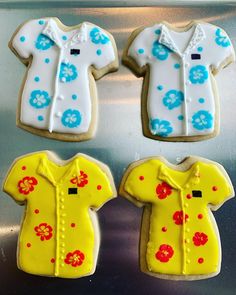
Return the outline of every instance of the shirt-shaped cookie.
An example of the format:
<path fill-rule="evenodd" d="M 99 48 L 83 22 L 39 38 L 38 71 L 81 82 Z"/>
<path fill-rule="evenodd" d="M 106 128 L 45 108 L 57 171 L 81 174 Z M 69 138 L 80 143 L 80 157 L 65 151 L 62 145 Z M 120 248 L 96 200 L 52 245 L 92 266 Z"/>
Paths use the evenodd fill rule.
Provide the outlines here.
<path fill-rule="evenodd" d="M 170 141 L 193 141 L 205 139 L 215 136 L 218 132 L 219 126 L 219 117 L 217 105 L 218 99 L 214 76 L 217 72 L 230 63 L 235 59 L 234 49 L 226 33 L 220 28 L 210 24 L 194 22 L 183 28 L 174 28 L 166 23 L 157 24 L 151 27 L 136 30 L 131 36 L 127 48 L 124 53 L 123 60 L 127 65 L 133 69 L 138 76 L 145 76 L 142 95 L 142 108 L 143 130 L 145 136 L 155 139 Z"/>
<path fill-rule="evenodd" d="M 76 278 L 92 274 L 95 270 L 99 246 L 99 234 L 95 211 L 111 198 L 116 196 L 113 181 L 108 168 L 104 165 L 84 155 L 79 154 L 69 161 L 65 163 L 57 163 L 53 161 L 50 153 L 40 152 L 39 153 L 29 154 L 18 159 L 14 163 L 8 174 L 4 184 L 4 191 L 14 198 L 17 202 L 27 204 L 23 222 L 18 241 L 18 247 L 17 262 L 20 269 L 31 274 L 69 278 Z"/>
<path fill-rule="evenodd" d="M 118 68 L 117 53 L 116 46 L 113 37 L 107 32 L 95 25 L 86 22 L 74 27 L 66 27 L 56 18 L 47 18 L 45 19 L 30 20 L 17 29 L 10 42 L 9 46 L 28 67 L 27 73 L 20 93 L 19 102 L 19 108 L 17 116 L 17 122 L 18 126 L 39 135 L 71 141 L 85 140 L 91 138 L 95 130 L 97 107 L 97 92 L 94 79 L 98 79 L 105 74 Z"/>
<path fill-rule="evenodd" d="M 215 220 L 210 210 L 215 210 L 221 206 L 225 200 L 235 195 L 229 178 L 223 168 L 219 164 L 202 159 L 190 158 L 177 167 L 166 162 L 164 159 L 158 158 L 135 163 L 129 167 L 123 179 L 121 186 L 121 194 L 138 205 L 145 205 L 142 225 L 140 249 L 140 258 L 142 271 L 161 277 L 172 279 L 197 279 L 215 276 L 220 271 L 221 257 L 221 249 L 219 235 Z"/>

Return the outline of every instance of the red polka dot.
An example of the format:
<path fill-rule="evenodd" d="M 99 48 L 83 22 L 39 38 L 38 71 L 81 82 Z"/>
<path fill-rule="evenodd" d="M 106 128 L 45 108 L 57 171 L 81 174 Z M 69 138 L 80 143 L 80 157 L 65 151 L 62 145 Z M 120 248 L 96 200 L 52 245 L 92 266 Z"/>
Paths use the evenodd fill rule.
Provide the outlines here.
<path fill-rule="evenodd" d="M 140 176 L 139 178 L 142 182 L 144 180 L 144 176 Z"/>
<path fill-rule="evenodd" d="M 27 245 L 26 245 L 28 248 L 31 247 L 31 243 L 27 243 Z"/>
<path fill-rule="evenodd" d="M 198 263 L 201 264 L 205 261 L 204 260 L 201 256 L 198 260 Z"/>
<path fill-rule="evenodd" d="M 187 197 L 186 195 L 187 199 L 191 199 L 192 198 L 191 194 L 187 194 Z"/>
<path fill-rule="evenodd" d="M 34 211 L 35 214 L 38 214 L 39 212 L 38 208 L 37 210 L 36 208 Z"/>
<path fill-rule="evenodd" d="M 26 170 L 26 166 L 22 166 L 22 170 Z"/>
<path fill-rule="evenodd" d="M 55 263 L 55 259 L 53 257 L 51 260 L 51 263 Z"/>
<path fill-rule="evenodd" d="M 167 231 L 167 227 L 162 227 L 162 231 L 165 232 Z"/>
<path fill-rule="evenodd" d="M 76 226 L 75 223 L 71 223 L 71 227 L 75 227 Z"/>
<path fill-rule="evenodd" d="M 203 215 L 202 214 L 198 214 L 198 219 L 202 219 L 203 217 Z"/>
<path fill-rule="evenodd" d="M 100 185 L 98 185 L 97 188 L 97 190 L 101 190 L 102 186 Z"/>
<path fill-rule="evenodd" d="M 212 189 L 213 191 L 217 191 L 218 189 L 218 187 L 217 186 L 213 186 Z"/>

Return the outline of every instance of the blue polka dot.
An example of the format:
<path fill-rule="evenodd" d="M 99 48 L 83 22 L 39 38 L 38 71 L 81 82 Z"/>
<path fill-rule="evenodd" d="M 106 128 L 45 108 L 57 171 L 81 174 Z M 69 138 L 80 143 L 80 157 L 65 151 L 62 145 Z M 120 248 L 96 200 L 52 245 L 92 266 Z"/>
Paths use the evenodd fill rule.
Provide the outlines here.
<path fill-rule="evenodd" d="M 38 121 L 43 121 L 44 119 L 44 117 L 40 115 L 40 116 L 37 117 Z"/>
<path fill-rule="evenodd" d="M 178 118 L 178 120 L 182 121 L 184 118 L 184 116 L 183 115 L 179 115 Z"/>
<path fill-rule="evenodd" d="M 145 49 L 142 48 L 138 49 L 138 53 L 141 54 L 145 53 L 144 52 L 144 50 Z"/>
<path fill-rule="evenodd" d="M 180 64 L 176 63 L 174 66 L 175 69 L 179 69 L 180 68 Z"/>
<path fill-rule="evenodd" d="M 202 52 L 203 50 L 203 48 L 201 47 L 199 47 L 197 48 L 198 52 Z"/>
<path fill-rule="evenodd" d="M 67 36 L 63 35 L 62 38 L 65 42 L 67 40 Z"/>
<path fill-rule="evenodd" d="M 162 89 L 163 91 L 163 86 L 162 85 L 158 85 L 157 88 L 157 89 L 161 91 Z"/>
<path fill-rule="evenodd" d="M 158 28 L 156 31 L 155 29 L 155 34 L 159 35 L 161 32 L 160 28 L 159 30 Z"/>
<path fill-rule="evenodd" d="M 199 98 L 198 100 L 200 104 L 201 102 L 201 104 L 205 102 L 205 99 L 204 98 Z"/>
<path fill-rule="evenodd" d="M 101 48 L 100 50 L 99 48 L 96 52 L 96 53 L 98 56 L 102 54 Z"/>
<path fill-rule="evenodd" d="M 39 20 L 39 22 L 38 22 L 41 26 L 42 24 L 43 26 L 44 22 L 43 20 Z"/>
<path fill-rule="evenodd" d="M 73 94 L 72 97 L 73 100 L 76 100 L 77 99 L 77 95 L 75 94 Z"/>
<path fill-rule="evenodd" d="M 34 78 L 35 82 L 39 82 L 40 80 L 41 79 L 37 76 Z"/>
<path fill-rule="evenodd" d="M 20 39 L 21 42 L 23 42 L 27 39 L 23 36 L 21 36 Z"/>
<path fill-rule="evenodd" d="M 51 61 L 50 60 L 49 58 L 45 58 L 44 62 L 45 60 L 45 64 L 46 62 L 47 64 Z"/>

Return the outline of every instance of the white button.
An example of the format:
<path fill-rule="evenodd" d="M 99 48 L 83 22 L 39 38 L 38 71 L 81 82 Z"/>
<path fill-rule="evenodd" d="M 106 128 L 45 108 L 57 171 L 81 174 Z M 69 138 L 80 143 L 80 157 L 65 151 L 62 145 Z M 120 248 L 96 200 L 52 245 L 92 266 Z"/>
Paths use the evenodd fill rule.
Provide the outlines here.
<path fill-rule="evenodd" d="M 67 58 L 63 58 L 65 59 L 62 59 L 62 63 L 66 63 L 65 64 L 69 63 L 69 60 Z"/>
<path fill-rule="evenodd" d="M 190 64 L 187 62 L 185 63 L 185 67 L 189 67 Z"/>
<path fill-rule="evenodd" d="M 60 100 L 64 100 L 64 96 L 63 95 L 59 95 L 58 98 Z"/>
<path fill-rule="evenodd" d="M 188 80 L 185 82 L 185 85 L 190 85 L 191 82 Z"/>
<path fill-rule="evenodd" d="M 191 97 L 188 97 L 187 100 L 188 103 L 192 101 Z"/>
<path fill-rule="evenodd" d="M 62 77 L 61 80 L 64 84 L 66 82 L 66 78 L 64 77 Z"/>
<path fill-rule="evenodd" d="M 61 112 L 57 112 L 56 115 L 56 117 L 61 117 L 62 115 L 62 113 Z"/>

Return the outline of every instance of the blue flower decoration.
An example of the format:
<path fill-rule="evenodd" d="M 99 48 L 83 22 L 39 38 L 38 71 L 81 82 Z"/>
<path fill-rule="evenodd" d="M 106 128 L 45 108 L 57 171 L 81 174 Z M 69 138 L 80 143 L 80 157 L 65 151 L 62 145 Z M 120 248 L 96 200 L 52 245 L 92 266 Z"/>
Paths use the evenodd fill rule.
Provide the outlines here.
<path fill-rule="evenodd" d="M 37 109 L 41 109 L 46 107 L 50 104 L 51 100 L 51 98 L 48 93 L 48 92 L 40 90 L 34 90 L 33 92 L 32 90 L 30 97 L 29 102 L 31 106 Z"/>
<path fill-rule="evenodd" d="M 50 48 L 54 45 L 54 41 L 53 41 L 48 37 L 46 35 L 40 34 L 37 39 L 35 45 L 36 48 L 40 50 L 46 50 Z"/>
<path fill-rule="evenodd" d="M 80 125 L 82 119 L 81 114 L 78 110 L 67 109 L 63 114 L 61 120 L 62 123 L 65 127 L 74 128 Z"/>
<path fill-rule="evenodd" d="M 152 51 L 153 56 L 160 60 L 162 60 L 162 61 L 167 59 L 171 50 L 165 46 L 161 44 L 157 41 L 156 40 L 153 44 Z"/>
<path fill-rule="evenodd" d="M 167 137 L 171 132 L 172 134 L 173 129 L 169 121 L 163 120 L 161 120 L 157 118 L 155 119 L 151 119 L 150 126 L 151 124 L 151 133 L 155 135 L 157 135 L 163 137 Z"/>
<path fill-rule="evenodd" d="M 189 80 L 194 84 L 203 84 L 208 78 L 208 72 L 205 66 L 201 65 L 198 65 L 191 68 L 189 74 Z"/>
<path fill-rule="evenodd" d="M 227 35 L 218 28 L 215 33 L 216 36 L 215 39 L 216 44 L 223 47 L 227 47 L 230 46 L 230 41 Z"/>
<path fill-rule="evenodd" d="M 201 130 L 208 129 L 212 128 L 213 124 L 213 117 L 209 112 L 204 110 L 201 110 L 199 111 L 193 115 L 192 120 L 193 127 L 198 130 Z"/>
<path fill-rule="evenodd" d="M 109 42 L 111 40 L 104 34 L 103 34 L 99 28 L 93 28 L 90 32 L 90 37 L 92 42 L 96 44 L 105 44 Z"/>
<path fill-rule="evenodd" d="M 165 94 L 165 95 L 163 99 L 163 104 L 170 110 L 174 109 L 175 108 L 180 106 L 184 100 L 184 95 L 181 91 L 175 90 L 174 89 L 169 91 Z"/>
<path fill-rule="evenodd" d="M 60 70 L 60 72 L 59 77 L 62 82 L 69 82 L 76 79 L 78 75 L 77 69 L 73 64 L 65 63 L 61 63 Z"/>

